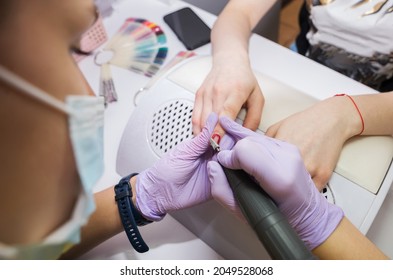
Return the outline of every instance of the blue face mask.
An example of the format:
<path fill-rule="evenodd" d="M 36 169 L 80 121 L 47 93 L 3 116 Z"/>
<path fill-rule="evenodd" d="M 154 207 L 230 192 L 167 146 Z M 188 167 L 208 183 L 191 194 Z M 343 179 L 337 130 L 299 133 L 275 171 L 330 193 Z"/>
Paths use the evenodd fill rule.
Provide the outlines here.
<path fill-rule="evenodd" d="M 0 259 L 56 259 L 65 251 L 74 244 L 80 242 L 80 235 L 81 227 L 87 223 L 89 217 L 95 208 L 93 188 L 103 172 L 103 132 L 104 110 L 104 102 L 103 98 L 83 95 L 84 96 L 68 96 L 65 103 L 62 102 L 7 70 L 0 65 L 0 79 L 19 89 L 22 92 L 43 102 L 69 115 L 69 129 L 71 141 L 78 171 L 83 187 L 70 220 L 60 227 L 38 244 L 24 245 L 8 245 L 0 243 Z"/>

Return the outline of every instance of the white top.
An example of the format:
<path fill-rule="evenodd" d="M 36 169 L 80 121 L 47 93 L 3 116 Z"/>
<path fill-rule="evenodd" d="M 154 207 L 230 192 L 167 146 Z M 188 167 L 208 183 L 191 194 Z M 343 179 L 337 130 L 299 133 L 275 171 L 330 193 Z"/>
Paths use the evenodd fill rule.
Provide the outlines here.
<path fill-rule="evenodd" d="M 342 48 L 348 52 L 367 57 L 371 56 L 375 53 L 390 54 L 393 50 L 393 13 L 385 13 L 388 9 L 393 7 L 393 0 L 388 0 L 384 6 L 376 14 L 364 15 L 368 12 L 373 12 L 375 5 L 385 1 L 372 1 L 356 7 L 351 7 L 360 0 L 336 0 L 330 4 L 315 6 L 311 9 L 311 19 L 317 30 L 315 33 L 311 32 L 307 35 L 311 44 L 315 45 L 321 42 L 327 43 Z"/>

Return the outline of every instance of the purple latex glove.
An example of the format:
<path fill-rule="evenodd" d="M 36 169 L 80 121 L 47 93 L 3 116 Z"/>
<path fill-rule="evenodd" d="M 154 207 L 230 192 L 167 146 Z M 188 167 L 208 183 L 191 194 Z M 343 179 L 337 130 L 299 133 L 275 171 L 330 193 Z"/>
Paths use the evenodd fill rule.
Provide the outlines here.
<path fill-rule="evenodd" d="M 152 166 L 138 175 L 136 185 L 136 205 L 139 211 L 148 219 L 154 221 L 161 220 L 167 212 L 185 208 L 204 202 L 211 198 L 210 187 L 210 182 L 208 178 L 206 166 L 213 156 L 213 152 L 209 140 L 218 121 L 218 116 L 213 112 L 207 120 L 206 124 L 201 133 L 197 136 L 191 139 L 187 139 L 166 154 Z"/>
<path fill-rule="evenodd" d="M 330 203 L 319 193 L 303 163 L 300 153 L 296 146 L 279 140 L 267 137 L 249 130 L 223 116 L 220 122 L 225 131 L 234 138 L 237 143 L 231 151 L 223 151 L 217 154 L 218 161 L 225 167 L 233 169 L 242 169 L 254 177 L 275 202 L 280 210 L 305 243 L 311 250 L 323 243 L 336 228 L 344 216 L 343 211 L 338 207 Z M 223 204 L 227 204 L 230 209 L 236 211 L 237 206 L 234 198 L 222 189 L 230 189 L 224 173 L 217 162 L 212 161 L 208 165 L 209 180 L 211 180 L 213 197 Z M 216 188 L 221 189 L 218 196 L 213 192 Z"/>

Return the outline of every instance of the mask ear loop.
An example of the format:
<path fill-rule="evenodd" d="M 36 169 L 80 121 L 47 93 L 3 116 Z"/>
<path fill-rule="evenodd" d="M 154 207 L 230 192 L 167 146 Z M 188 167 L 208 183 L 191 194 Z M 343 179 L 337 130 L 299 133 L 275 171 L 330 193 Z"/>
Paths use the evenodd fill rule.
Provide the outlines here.
<path fill-rule="evenodd" d="M 55 98 L 49 94 L 30 83 L 21 78 L 0 65 L 0 79 L 6 83 L 18 89 L 26 95 L 31 96 L 56 109 L 67 114 L 74 114 L 74 111 L 66 106 L 65 103 Z"/>

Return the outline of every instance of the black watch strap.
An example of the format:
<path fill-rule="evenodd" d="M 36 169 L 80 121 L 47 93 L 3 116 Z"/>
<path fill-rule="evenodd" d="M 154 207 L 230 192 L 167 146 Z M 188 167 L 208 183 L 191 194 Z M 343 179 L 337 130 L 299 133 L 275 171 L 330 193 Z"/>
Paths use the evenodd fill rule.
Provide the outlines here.
<path fill-rule="evenodd" d="M 145 219 L 134 206 L 132 200 L 132 191 L 130 183 L 130 178 L 138 174 L 137 173 L 133 173 L 121 179 L 118 184 L 114 187 L 115 193 L 115 199 L 117 203 L 122 223 L 125 231 L 129 240 L 133 247 L 137 252 L 142 253 L 147 252 L 149 248 L 143 239 L 138 229 L 138 225 L 142 226 L 152 222 Z"/>

